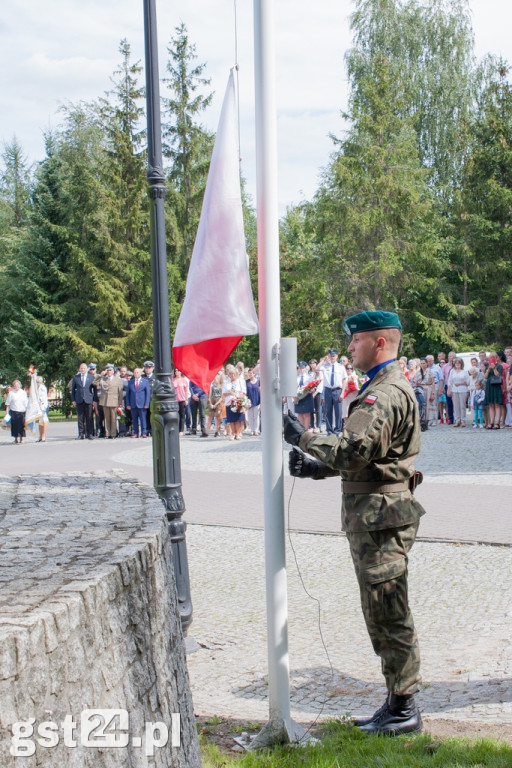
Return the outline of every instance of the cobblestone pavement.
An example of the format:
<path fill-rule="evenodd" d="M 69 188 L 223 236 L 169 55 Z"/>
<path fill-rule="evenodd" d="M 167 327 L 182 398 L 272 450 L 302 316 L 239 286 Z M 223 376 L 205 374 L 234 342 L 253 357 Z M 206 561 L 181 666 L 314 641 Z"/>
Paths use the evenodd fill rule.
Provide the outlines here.
<path fill-rule="evenodd" d="M 448 425 L 437 425 L 422 434 L 422 445 L 416 468 L 425 473 L 427 482 L 445 482 L 454 483 L 512 485 L 511 461 L 512 449 L 512 430 L 491 431 L 474 429 L 469 426 L 465 429 L 455 429 Z M 224 437 L 203 439 L 196 436 L 184 436 L 181 441 L 182 466 L 183 470 L 196 470 L 200 468 L 206 471 L 251 474 L 261 474 L 261 438 L 244 435 L 241 441 L 231 441 Z M 142 461 L 149 466 L 151 462 L 151 446 L 138 450 L 136 459 L 125 456 L 126 463 Z"/>
<path fill-rule="evenodd" d="M 417 700 L 427 717 L 460 720 L 512 722 L 512 646 L 509 633 L 512 616 L 512 553 L 510 548 L 416 542 L 410 557 L 410 595 L 421 645 L 423 688 Z M 265 630 L 264 544 L 261 531 L 199 526 L 188 527 L 188 545 L 194 614 L 191 632 L 200 649 L 188 657 L 195 710 L 198 714 L 263 719 L 268 715 L 267 686 L 267 650 Z M 288 539 L 289 644 L 292 717 L 303 723 L 320 716 L 373 712 L 385 695 L 379 662 L 370 645 L 360 609 L 358 590 L 345 537 L 294 533 Z M 316 600 L 307 596 L 298 575 L 298 568 L 308 591 Z"/>
<path fill-rule="evenodd" d="M 423 687 L 418 699 L 426 718 L 512 723 L 512 646 L 509 633 L 512 616 L 512 581 L 502 579 L 512 568 L 511 548 L 453 543 L 417 542 L 411 554 L 410 571 L 411 599 L 421 644 Z M 302 722 L 323 716 L 373 712 L 385 694 L 379 661 L 372 651 L 360 609 L 358 590 L 345 537 L 293 533 L 288 536 L 289 642 L 292 717 Z M 263 533 L 239 528 L 211 528 L 190 525 L 188 541 L 195 618 L 191 630 L 201 649 L 188 658 L 196 713 L 262 719 L 268 715 Z M 482 492 L 500 508 L 500 517 L 512 516 L 507 490 L 512 483 L 510 468 L 510 431 L 455 430 L 440 425 L 423 435 L 421 457 L 417 464 L 425 475 L 425 488 L 450 490 L 450 504 L 457 498 L 462 515 L 470 506 L 471 497 Z M 227 440 L 221 448 L 213 441 L 190 438 L 183 441 L 182 464 L 184 471 L 208 467 L 208 472 L 250 475 L 261 474 L 260 441 L 249 438 L 236 445 Z M 303 504 L 303 487 L 315 488 L 309 501 L 317 507 L 323 503 L 318 483 L 295 486 L 292 506 Z M 510 518 L 504 531 L 497 523 L 491 539 L 509 541 Z M 475 512 L 489 526 L 488 505 Z M 451 506 L 442 504 L 442 492 L 439 513 L 448 517 Z M 306 594 L 299 575 L 299 569 L 308 592 L 320 601 L 320 606 Z M 233 493 L 240 508 L 244 506 L 244 497 Z M 422 529 L 432 511 L 427 504 L 427 515 L 422 522 Z M 339 507 L 339 483 L 334 489 Z"/>
<path fill-rule="evenodd" d="M 44 601 L 52 598 L 63 588 L 94 573 L 95 577 L 111 568 L 112 563 L 135 551 L 137 543 L 144 540 L 154 528 L 159 501 L 153 490 L 128 478 L 123 471 L 110 473 L 96 472 L 73 474 L 48 473 L 44 474 L 25 474 L 14 477 L 0 476 L 0 625 L 11 617 L 19 618 L 38 609 Z M 93 509 L 102 509 L 101 517 L 94 513 Z"/>
<path fill-rule="evenodd" d="M 418 700 L 427 717 L 487 723 L 512 723 L 512 643 L 509 636 L 512 617 L 512 515 L 510 462 L 512 431 L 491 432 L 438 425 L 423 435 L 422 450 L 417 466 L 426 474 L 418 495 L 428 510 L 419 530 L 424 540 L 416 542 L 410 557 L 410 593 L 422 651 L 423 688 Z M 200 648 L 188 658 L 195 709 L 198 714 L 264 720 L 268 715 L 264 559 L 261 504 L 261 439 L 246 437 L 240 442 L 189 437 L 180 441 L 188 526 L 187 538 L 194 617 L 190 634 Z M 324 532 L 291 532 L 288 539 L 289 639 L 292 716 L 305 722 L 329 715 L 371 712 L 382 702 L 384 691 L 379 662 L 369 644 L 360 609 L 358 592 L 346 540 L 339 533 L 340 483 L 335 480 L 322 482 L 297 481 L 292 496 L 290 527 Z M 94 443 L 87 447 L 78 442 L 71 450 L 70 438 L 53 430 L 67 461 L 76 447 L 79 458 L 101 456 L 103 465 L 119 467 L 138 477 L 151 472 L 151 445 L 125 440 Z M 2 460 L 52 449 L 51 444 L 2 450 Z M 308 591 L 320 601 L 320 628 L 317 602 L 306 595 L 298 574 L 292 545 Z M 491 542 L 497 546 L 471 544 L 467 541 Z M 287 499 L 291 484 L 285 484 Z M 324 513 L 330 503 L 333 513 Z"/>

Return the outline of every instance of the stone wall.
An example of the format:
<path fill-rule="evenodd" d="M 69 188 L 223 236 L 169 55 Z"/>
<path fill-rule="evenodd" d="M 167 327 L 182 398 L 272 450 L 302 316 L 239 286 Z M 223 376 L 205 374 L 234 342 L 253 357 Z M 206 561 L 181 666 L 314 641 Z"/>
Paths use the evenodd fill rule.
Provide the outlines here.
<path fill-rule="evenodd" d="M 119 473 L 86 473 L 0 477 L 0 767 L 63 768 L 79 766 L 99 768 L 156 766 L 164 768 L 194 768 L 201 765 L 175 590 L 170 541 L 161 503 L 153 490 Z M 120 713 L 84 714 L 89 709 L 117 709 Z M 88 731 L 91 746 L 83 745 Z M 13 732 L 22 736 L 16 742 Z"/>

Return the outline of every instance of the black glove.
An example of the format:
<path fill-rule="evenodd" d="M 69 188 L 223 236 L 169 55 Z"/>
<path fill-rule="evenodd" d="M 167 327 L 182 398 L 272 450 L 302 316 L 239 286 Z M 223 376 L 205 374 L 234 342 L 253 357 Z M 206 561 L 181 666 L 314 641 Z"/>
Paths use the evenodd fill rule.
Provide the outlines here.
<path fill-rule="evenodd" d="M 284 435 L 285 441 L 291 445 L 298 445 L 301 435 L 306 431 L 305 429 L 295 415 L 289 412 L 283 415 Z"/>
<path fill-rule="evenodd" d="M 301 478 L 308 478 L 306 477 L 316 479 L 319 467 L 319 463 L 313 459 L 309 458 L 306 454 L 299 449 L 294 447 L 292 451 L 289 454 L 289 467 L 290 475 Z"/>

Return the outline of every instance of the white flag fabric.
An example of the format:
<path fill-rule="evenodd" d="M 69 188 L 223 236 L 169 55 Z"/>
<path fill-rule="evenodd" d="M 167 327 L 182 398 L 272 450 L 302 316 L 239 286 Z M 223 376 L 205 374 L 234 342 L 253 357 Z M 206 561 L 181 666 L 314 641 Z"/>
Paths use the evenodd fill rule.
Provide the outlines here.
<path fill-rule="evenodd" d="M 207 392 L 214 377 L 243 337 L 258 333 L 258 322 L 251 288 L 243 222 L 242 203 L 239 170 L 239 158 L 237 124 L 237 98 L 235 77 L 233 68 L 230 73 L 212 156 L 199 224 L 187 279 L 186 296 L 178 322 L 173 345 L 173 356 L 175 367 Z"/>
<path fill-rule="evenodd" d="M 42 410 L 37 389 L 36 376 L 37 378 L 37 371 L 30 374 L 30 388 L 28 396 L 28 402 L 27 409 L 25 413 L 25 427 L 29 429 L 32 433 L 35 433 L 35 422 L 43 418 L 43 410 Z"/>

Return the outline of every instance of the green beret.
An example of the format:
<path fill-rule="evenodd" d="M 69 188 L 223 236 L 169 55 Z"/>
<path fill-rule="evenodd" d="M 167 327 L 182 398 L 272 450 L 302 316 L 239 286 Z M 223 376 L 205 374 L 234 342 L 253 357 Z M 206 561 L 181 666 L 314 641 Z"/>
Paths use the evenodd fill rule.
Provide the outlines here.
<path fill-rule="evenodd" d="M 356 333 L 367 331 L 380 330 L 392 328 L 403 329 L 397 314 L 393 312 L 379 311 L 366 311 L 352 316 L 345 320 L 343 324 L 343 328 L 345 332 L 349 337 Z"/>

